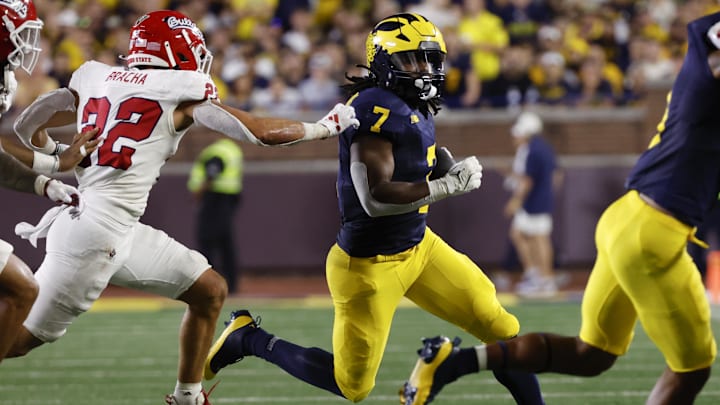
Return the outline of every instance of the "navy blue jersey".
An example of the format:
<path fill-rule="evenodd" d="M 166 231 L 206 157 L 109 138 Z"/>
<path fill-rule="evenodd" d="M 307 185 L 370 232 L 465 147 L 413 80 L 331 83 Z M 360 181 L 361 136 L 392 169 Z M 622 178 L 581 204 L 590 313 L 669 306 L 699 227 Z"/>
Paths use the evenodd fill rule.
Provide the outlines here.
<path fill-rule="evenodd" d="M 337 180 L 337 189 L 342 225 L 337 237 L 337 243 L 348 255 L 356 257 L 369 257 L 381 254 L 395 254 L 411 248 L 421 241 L 425 231 L 427 206 L 415 212 L 396 215 L 371 218 L 364 210 L 355 191 L 350 173 L 350 147 L 357 136 L 374 136 L 381 137 L 392 143 L 395 166 L 392 181 L 411 182 L 425 181 L 435 165 L 435 129 L 432 115 L 426 117 L 416 109 L 412 109 L 401 99 L 391 92 L 380 88 L 368 88 L 352 97 L 350 103 L 355 109 L 360 125 L 358 129 L 350 127 L 339 136 L 339 168 Z"/>
<path fill-rule="evenodd" d="M 553 174 L 556 168 L 556 163 L 555 154 L 551 146 L 546 140 L 539 136 L 533 136 L 528 143 L 528 153 L 525 168 L 525 174 L 532 179 L 532 187 L 527 196 L 523 204 L 523 209 L 529 214 L 552 213 L 553 205 Z"/>
<path fill-rule="evenodd" d="M 720 81 L 714 78 L 708 64 L 708 54 L 716 50 L 707 37 L 708 29 L 720 20 L 720 12 L 692 21 L 688 26 L 688 50 L 669 97 L 668 107 L 649 148 L 641 156 L 630 174 L 626 184 L 628 189 L 634 189 L 648 196 L 684 223 L 697 227 L 720 193 Z"/>

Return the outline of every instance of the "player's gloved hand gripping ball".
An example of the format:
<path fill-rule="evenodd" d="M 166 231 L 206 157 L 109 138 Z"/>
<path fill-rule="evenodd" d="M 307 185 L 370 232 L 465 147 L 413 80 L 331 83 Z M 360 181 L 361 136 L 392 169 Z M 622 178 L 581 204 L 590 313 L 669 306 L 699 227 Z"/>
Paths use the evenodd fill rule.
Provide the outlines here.
<path fill-rule="evenodd" d="M 445 175 L 434 180 L 430 180 L 428 183 L 431 201 L 436 201 L 449 196 L 454 196 L 464 194 L 480 187 L 482 178 L 482 166 L 474 155 L 452 165 Z"/>

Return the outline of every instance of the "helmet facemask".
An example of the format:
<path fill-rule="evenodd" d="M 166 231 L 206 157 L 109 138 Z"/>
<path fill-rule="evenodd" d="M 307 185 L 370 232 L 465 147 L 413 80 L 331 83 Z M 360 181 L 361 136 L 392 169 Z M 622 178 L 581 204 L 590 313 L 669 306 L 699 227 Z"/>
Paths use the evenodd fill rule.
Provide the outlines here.
<path fill-rule="evenodd" d="M 444 72 L 445 53 L 440 50 L 433 41 L 427 43 L 421 44 L 421 49 L 414 51 L 410 51 L 394 53 L 390 57 L 390 67 L 395 77 L 396 86 L 402 87 L 407 91 L 412 88 L 420 100 L 425 101 L 440 97 L 441 88 L 444 81 L 445 71 Z M 428 49 L 422 49 L 424 44 L 428 44 Z"/>
<path fill-rule="evenodd" d="M 202 33 L 198 30 L 192 34 L 197 38 L 193 40 L 187 30 L 182 30 L 182 35 L 192 53 L 196 63 L 197 71 L 207 74 L 210 73 L 213 57 L 212 53 L 207 48 L 202 38 Z"/>
<path fill-rule="evenodd" d="M 9 53 L 7 57 L 8 63 L 12 70 L 20 67 L 29 74 L 31 74 L 38 61 L 40 55 L 41 49 L 39 45 L 41 30 L 43 26 L 43 22 L 38 19 L 24 21 L 19 27 L 15 27 L 14 23 L 7 15 L 3 15 L 3 23 L 9 32 L 9 38 L 14 46 L 14 50 Z"/>

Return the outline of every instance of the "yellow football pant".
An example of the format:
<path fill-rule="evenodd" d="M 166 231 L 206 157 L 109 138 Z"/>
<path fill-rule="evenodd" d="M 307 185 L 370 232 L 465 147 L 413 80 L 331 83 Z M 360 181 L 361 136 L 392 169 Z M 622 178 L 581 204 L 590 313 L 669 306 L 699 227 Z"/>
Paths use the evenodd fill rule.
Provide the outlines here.
<path fill-rule="evenodd" d="M 333 333 L 333 343 L 335 378 L 345 397 L 353 401 L 358 401 L 366 397 L 372 389 L 387 342 L 393 317 L 402 297 L 406 296 L 420 307 L 437 316 L 460 327 L 486 343 L 513 337 L 519 333 L 519 322 L 501 306 L 497 299 L 494 285 L 482 271 L 465 255 L 457 252 L 427 227 L 423 240 L 413 248 L 395 255 L 383 255 L 367 258 L 350 257 L 337 245 L 332 246 L 326 264 L 327 279 L 335 310 Z"/>
<path fill-rule="evenodd" d="M 676 372 L 687 372 L 708 367 L 713 363 L 717 350 L 710 323 L 710 309 L 700 274 L 686 250 L 687 241 L 694 236 L 694 229 L 646 204 L 635 191 L 630 191 L 611 205 L 600 218 L 596 231 L 597 259 L 586 288 L 582 306 L 582 323 L 580 338 L 591 345 L 618 356 L 626 353 L 633 337 L 633 331 L 638 318 L 648 335 L 663 354 L 670 369 Z"/>

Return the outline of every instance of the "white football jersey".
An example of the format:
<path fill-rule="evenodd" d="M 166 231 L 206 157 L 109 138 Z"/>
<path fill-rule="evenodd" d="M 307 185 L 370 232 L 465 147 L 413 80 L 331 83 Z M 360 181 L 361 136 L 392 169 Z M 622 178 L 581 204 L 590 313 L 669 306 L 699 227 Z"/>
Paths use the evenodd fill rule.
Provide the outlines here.
<path fill-rule="evenodd" d="M 102 140 L 98 148 L 77 166 L 75 172 L 79 187 L 87 204 L 102 210 L 119 222 L 127 224 L 137 220 L 145 211 L 150 190 L 155 183 L 166 160 L 174 155 L 185 130 L 177 132 L 173 122 L 173 113 L 179 104 L 186 101 L 203 100 L 216 97 L 216 89 L 209 75 L 193 71 L 154 69 L 138 70 L 112 66 L 90 60 L 74 72 L 68 87 L 78 94 L 77 131 L 84 131 L 100 127 L 99 136 Z"/>

